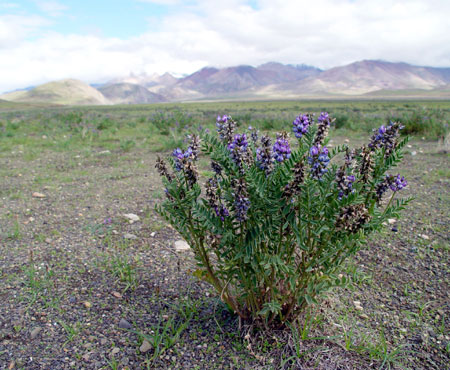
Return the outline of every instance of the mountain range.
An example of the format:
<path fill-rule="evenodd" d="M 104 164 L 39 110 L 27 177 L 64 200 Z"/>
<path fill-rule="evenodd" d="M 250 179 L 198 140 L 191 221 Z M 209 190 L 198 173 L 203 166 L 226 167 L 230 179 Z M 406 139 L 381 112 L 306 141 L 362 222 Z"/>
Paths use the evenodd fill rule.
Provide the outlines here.
<path fill-rule="evenodd" d="M 450 68 L 442 68 L 415 66 L 405 63 L 396 63 L 381 61 L 365 60 L 325 70 L 305 65 L 286 65 L 274 62 L 266 63 L 257 67 L 242 65 L 223 68 L 206 67 L 185 77 L 177 78 L 168 73 L 162 75 L 132 74 L 128 76 L 115 78 L 104 84 L 89 85 L 78 80 L 69 79 L 47 83 L 30 89 L 26 89 L 0 95 L 0 99 L 18 102 L 47 103 L 69 105 L 139 104 L 178 101 L 228 100 L 237 99 L 253 100 L 262 99 L 335 98 L 355 97 L 366 98 L 396 97 L 450 98 Z"/>

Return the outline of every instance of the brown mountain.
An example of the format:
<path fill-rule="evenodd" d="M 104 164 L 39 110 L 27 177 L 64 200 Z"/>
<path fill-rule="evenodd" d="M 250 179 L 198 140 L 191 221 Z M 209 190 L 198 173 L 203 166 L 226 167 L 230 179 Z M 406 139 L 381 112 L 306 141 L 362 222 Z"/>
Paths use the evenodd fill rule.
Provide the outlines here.
<path fill-rule="evenodd" d="M 340 67 L 336 67 L 325 71 L 314 77 L 310 77 L 305 79 L 295 86 L 290 86 L 289 90 L 317 94 L 335 94 L 358 95 L 380 90 L 402 90 L 413 89 L 430 90 L 444 86 L 450 82 L 450 68 L 438 68 L 414 66 L 404 63 L 393 63 L 381 61 L 374 61 L 366 60 Z"/>
<path fill-rule="evenodd" d="M 244 65 L 219 69 L 207 67 L 180 80 L 176 85 L 188 89 L 197 91 L 208 96 L 226 94 L 248 90 L 255 89 L 259 87 L 285 82 L 299 81 L 309 76 L 320 73 L 320 70 L 313 67 L 301 66 L 297 67 L 271 62 L 255 67 Z"/>

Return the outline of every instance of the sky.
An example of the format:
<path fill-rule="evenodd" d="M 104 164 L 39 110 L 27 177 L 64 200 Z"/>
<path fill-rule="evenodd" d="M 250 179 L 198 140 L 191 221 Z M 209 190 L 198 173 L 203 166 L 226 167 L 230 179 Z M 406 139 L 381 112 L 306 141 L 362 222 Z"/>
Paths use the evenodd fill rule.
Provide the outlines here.
<path fill-rule="evenodd" d="M 65 78 L 75 78 L 90 83 L 101 83 L 117 77 L 143 73 L 149 74 L 170 72 L 178 76 L 192 73 L 205 66 L 222 67 L 241 64 L 256 65 L 271 61 L 293 64 L 308 64 L 324 69 L 366 59 L 375 59 L 438 67 L 450 67 L 450 0 L 162 0 L 71 0 L 67 1 L 49 0 L 0 0 L 0 93 Z"/>

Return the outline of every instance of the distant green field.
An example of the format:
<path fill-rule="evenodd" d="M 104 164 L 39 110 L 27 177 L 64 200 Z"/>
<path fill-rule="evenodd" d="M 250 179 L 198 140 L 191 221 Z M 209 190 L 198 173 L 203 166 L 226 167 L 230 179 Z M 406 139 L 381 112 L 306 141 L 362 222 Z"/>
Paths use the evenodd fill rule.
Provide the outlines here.
<path fill-rule="evenodd" d="M 365 100 L 310 100 L 304 101 L 214 102 L 210 103 L 182 103 L 139 105 L 94 106 L 72 107 L 49 107 L 0 101 L 0 142 L 2 151 L 7 151 L 19 146 L 28 150 L 45 149 L 61 151 L 92 147 L 107 150 L 127 151 L 134 147 L 148 148 L 153 151 L 169 150 L 182 144 L 185 135 L 190 131 L 200 129 L 214 129 L 217 114 L 229 114 L 244 128 L 250 125 L 264 131 L 290 130 L 293 119 L 300 113 L 328 111 L 336 119 L 332 133 L 351 135 L 365 134 L 374 128 L 393 120 L 400 120 L 405 126 L 405 133 L 422 136 L 428 139 L 437 139 L 446 135 L 449 130 L 450 114 L 450 101 L 446 100 L 401 101 Z"/>

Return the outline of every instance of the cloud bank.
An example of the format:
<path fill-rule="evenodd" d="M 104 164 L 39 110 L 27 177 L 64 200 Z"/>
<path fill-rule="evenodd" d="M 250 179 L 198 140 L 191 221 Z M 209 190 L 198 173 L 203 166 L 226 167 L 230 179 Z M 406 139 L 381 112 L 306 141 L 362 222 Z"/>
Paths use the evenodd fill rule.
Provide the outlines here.
<path fill-rule="evenodd" d="M 404 61 L 415 65 L 450 66 L 450 28 L 447 17 L 450 12 L 450 2 L 434 0 L 314 0 L 265 0 L 255 1 L 233 0 L 225 2 L 217 0 L 178 1 L 174 0 L 155 0 L 154 3 L 167 5 L 168 11 L 166 15 L 157 19 L 151 14 L 144 14 L 148 20 L 148 28 L 137 35 L 126 38 L 102 36 L 98 34 L 68 32 L 63 33 L 52 27 L 55 17 L 70 16 L 70 8 L 55 1 L 42 1 L 37 4 L 44 13 L 34 14 L 28 11 L 14 12 L 14 2 L 0 9 L 0 92 L 69 77 L 91 82 L 99 82 L 131 73 L 162 73 L 167 71 L 178 74 L 191 73 L 204 66 L 225 66 L 241 64 L 257 65 L 269 61 L 298 64 L 304 63 L 323 68 L 328 68 L 364 59 L 381 59 L 391 61 Z"/>

